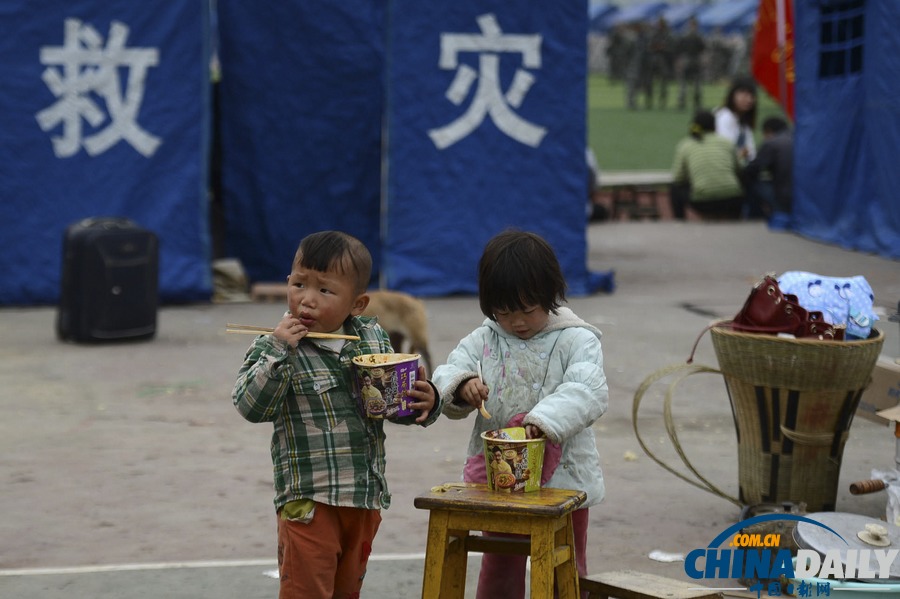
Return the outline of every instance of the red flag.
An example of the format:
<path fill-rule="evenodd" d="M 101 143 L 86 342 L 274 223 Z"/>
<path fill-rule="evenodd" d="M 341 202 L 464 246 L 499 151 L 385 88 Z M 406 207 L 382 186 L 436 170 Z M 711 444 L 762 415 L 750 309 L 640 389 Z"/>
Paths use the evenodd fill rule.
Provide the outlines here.
<path fill-rule="evenodd" d="M 782 107 L 787 115 L 793 120 L 794 116 L 794 35 L 793 0 L 760 0 L 758 14 L 755 28 L 751 61 L 751 71 L 757 81 Z"/>

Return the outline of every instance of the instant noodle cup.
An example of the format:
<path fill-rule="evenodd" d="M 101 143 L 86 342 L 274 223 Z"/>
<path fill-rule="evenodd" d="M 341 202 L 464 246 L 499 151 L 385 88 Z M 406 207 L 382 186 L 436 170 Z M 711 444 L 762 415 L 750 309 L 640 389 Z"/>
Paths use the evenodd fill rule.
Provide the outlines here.
<path fill-rule="evenodd" d="M 384 419 L 395 421 L 406 421 L 418 417 L 419 411 L 407 407 L 412 398 L 407 397 L 405 392 L 412 389 L 417 376 L 419 358 L 419 354 L 384 353 L 385 354 L 364 354 L 353 358 L 355 386 L 363 408 L 369 418 Z"/>
<path fill-rule="evenodd" d="M 481 434 L 483 443 L 489 489 L 494 491 L 511 493 L 536 491 L 540 489 L 545 445 L 545 438 L 526 439 L 525 427 L 513 427 L 487 431 Z"/>

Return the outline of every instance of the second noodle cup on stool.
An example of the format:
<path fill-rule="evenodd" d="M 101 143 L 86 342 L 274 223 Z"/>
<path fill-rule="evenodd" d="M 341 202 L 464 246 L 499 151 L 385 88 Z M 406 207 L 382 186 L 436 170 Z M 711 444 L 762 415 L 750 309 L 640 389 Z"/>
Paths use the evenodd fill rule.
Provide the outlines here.
<path fill-rule="evenodd" d="M 419 415 L 419 411 L 407 407 L 411 399 L 404 393 L 413 388 L 417 375 L 420 354 L 385 353 L 383 354 L 366 354 L 354 357 L 352 361 L 354 365 L 354 382 L 363 408 L 368 418 L 383 419 L 398 422 L 412 421 Z"/>
<path fill-rule="evenodd" d="M 487 431 L 481 434 L 483 442 L 489 488 L 494 491 L 511 493 L 535 491 L 541 489 L 541 478 L 544 456 L 545 438 L 526 439 L 525 427 L 513 427 Z"/>

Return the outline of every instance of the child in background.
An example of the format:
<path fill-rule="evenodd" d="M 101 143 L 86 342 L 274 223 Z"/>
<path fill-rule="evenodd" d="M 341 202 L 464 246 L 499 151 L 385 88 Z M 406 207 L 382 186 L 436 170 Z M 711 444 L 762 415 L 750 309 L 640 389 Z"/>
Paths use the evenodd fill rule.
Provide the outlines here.
<path fill-rule="evenodd" d="M 364 354 L 393 352 L 387 335 L 374 318 L 360 316 L 368 303 L 366 291 L 371 274 L 372 256 L 360 241 L 342 232 L 326 231 L 307 236 L 301 241 L 288 278 L 287 311 L 271 334 L 255 338 L 246 355 L 233 391 L 233 402 L 240 414 L 250 422 L 273 422 L 271 451 L 273 460 L 281 599 L 325 599 L 358 597 L 372 544 L 381 521 L 380 510 L 391 505 L 385 474 L 384 420 L 367 418 L 349 385 L 353 357 Z M 440 412 L 440 399 L 420 366 L 410 405 L 422 413 L 415 421 L 426 427 L 436 420 Z M 309 338 L 310 332 L 358 335 L 359 341 Z"/>
<path fill-rule="evenodd" d="M 463 477 L 466 482 L 487 482 L 481 433 L 520 422 L 529 438 L 547 437 L 548 447 L 561 446 L 557 465 L 545 459 L 542 481 L 548 487 L 584 490 L 588 497 L 582 508 L 574 512 L 575 554 L 579 576 L 587 575 L 586 558 L 588 508 L 604 499 L 604 483 L 592 425 L 607 409 L 608 393 L 600 341 L 601 332 L 564 307 L 566 284 L 557 259 L 550 245 L 536 234 L 512 230 L 499 234 L 488 242 L 479 263 L 479 303 L 486 320 L 458 344 L 445 363 L 436 369 L 432 377 L 444 400 L 443 413 L 450 419 L 463 419 L 476 411 Z M 526 556 L 489 554 L 483 555 L 477 598 L 524 598 Z M 487 400 L 492 419 L 488 420 L 475 410 Z M 483 381 L 478 378 L 478 361 L 482 365 Z"/>

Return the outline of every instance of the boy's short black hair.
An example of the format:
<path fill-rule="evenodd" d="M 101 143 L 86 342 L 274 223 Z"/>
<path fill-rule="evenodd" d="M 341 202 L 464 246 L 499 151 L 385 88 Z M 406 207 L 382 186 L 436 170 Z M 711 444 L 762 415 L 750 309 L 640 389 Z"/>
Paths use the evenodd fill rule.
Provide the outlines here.
<path fill-rule="evenodd" d="M 537 304 L 545 311 L 555 313 L 565 299 L 566 283 L 556 256 L 551 246 L 537 234 L 511 229 L 497 235 L 488 242 L 479 262 L 479 303 L 483 314 L 495 321 L 494 310 L 517 311 Z"/>
<path fill-rule="evenodd" d="M 350 274 L 355 276 L 356 289 L 358 293 L 364 293 L 368 287 L 371 278 L 372 262 L 371 254 L 362 242 L 350 235 L 339 231 L 323 231 L 311 234 L 303 238 L 295 255 L 294 264 L 298 264 L 303 267 L 323 272 L 333 270 L 343 275 Z"/>
<path fill-rule="evenodd" d="M 788 126 L 786 121 L 782 118 L 777 116 L 772 116 L 765 119 L 762 124 L 762 131 L 765 132 L 776 134 L 787 130 Z"/>

